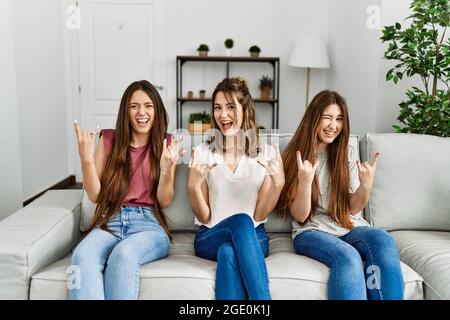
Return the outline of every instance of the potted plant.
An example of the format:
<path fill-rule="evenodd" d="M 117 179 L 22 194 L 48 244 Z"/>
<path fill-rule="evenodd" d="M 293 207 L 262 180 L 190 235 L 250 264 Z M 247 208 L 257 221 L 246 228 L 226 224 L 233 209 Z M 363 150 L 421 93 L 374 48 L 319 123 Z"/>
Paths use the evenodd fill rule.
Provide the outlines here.
<path fill-rule="evenodd" d="M 224 44 L 226 48 L 226 56 L 231 56 L 232 54 L 232 50 L 230 49 L 232 49 L 234 45 L 234 41 L 230 38 L 229 38 L 225 40 Z"/>
<path fill-rule="evenodd" d="M 207 113 L 204 110 L 203 112 L 191 113 L 189 116 L 189 125 L 188 129 L 190 133 L 202 133 L 207 130 L 210 129 L 211 116 Z"/>
<path fill-rule="evenodd" d="M 412 133 L 427 134 L 450 138 L 450 39 L 444 35 L 450 26 L 450 9 L 448 1 L 424 0 L 413 0 L 410 6 L 412 13 L 406 20 L 411 20 L 410 26 L 404 30 L 399 22 L 394 25 L 384 27 L 382 41 L 388 43 L 384 56 L 387 60 L 394 60 L 397 64 L 386 73 L 386 80 L 391 81 L 395 84 L 405 76 L 410 77 L 419 77 L 422 81 L 422 88 L 412 87 L 406 91 L 407 99 L 399 104 L 400 108 L 400 113 L 397 119 L 404 126 L 392 125 L 398 133 Z"/>
<path fill-rule="evenodd" d="M 209 48 L 207 44 L 200 44 L 198 48 L 197 49 L 197 50 L 199 54 L 199 56 L 204 57 L 208 55 Z"/>
<path fill-rule="evenodd" d="M 272 95 L 273 81 L 270 77 L 265 75 L 260 78 L 259 81 L 259 87 L 261 91 L 261 99 L 266 100 L 270 99 Z"/>
<path fill-rule="evenodd" d="M 205 98 L 206 91 L 202 89 L 203 90 L 199 90 L 199 97 L 203 99 Z"/>
<path fill-rule="evenodd" d="M 255 58 L 259 57 L 259 55 L 261 51 L 261 50 L 258 46 L 254 45 L 250 47 L 249 50 L 251 57 Z"/>

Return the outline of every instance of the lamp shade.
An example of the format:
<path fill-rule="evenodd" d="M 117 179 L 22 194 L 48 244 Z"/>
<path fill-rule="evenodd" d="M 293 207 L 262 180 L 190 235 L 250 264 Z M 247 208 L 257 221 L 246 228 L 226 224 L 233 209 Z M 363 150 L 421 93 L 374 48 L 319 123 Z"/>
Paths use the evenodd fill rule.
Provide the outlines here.
<path fill-rule="evenodd" d="M 299 38 L 293 48 L 288 61 L 288 65 L 293 67 L 314 68 L 323 68 L 325 69 L 330 67 L 328 55 L 325 43 L 320 37 L 313 35 L 306 35 Z"/>

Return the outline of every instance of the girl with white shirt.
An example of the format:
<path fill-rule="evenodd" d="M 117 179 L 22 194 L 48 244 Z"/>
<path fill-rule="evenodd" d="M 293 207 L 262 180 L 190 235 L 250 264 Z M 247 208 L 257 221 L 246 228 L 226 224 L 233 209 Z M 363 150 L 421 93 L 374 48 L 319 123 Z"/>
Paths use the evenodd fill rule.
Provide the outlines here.
<path fill-rule="evenodd" d="M 323 91 L 316 95 L 309 105 L 297 130 L 283 153 L 286 181 L 283 192 L 280 198 L 279 211 L 285 218 L 290 213 L 293 218 L 293 231 L 294 247 L 297 254 L 305 255 L 330 267 L 330 276 L 328 282 L 328 299 L 356 299 L 360 300 L 403 299 L 403 280 L 398 251 L 392 237 L 383 229 L 372 227 L 357 214 L 367 205 L 374 179 L 376 167 L 380 154 L 376 153 L 371 162 L 358 162 L 356 151 L 348 145 L 350 130 L 347 105 L 343 97 L 332 91 Z"/>
<path fill-rule="evenodd" d="M 264 258 L 268 253 L 269 240 L 264 228 L 269 212 L 274 209 L 284 184 L 284 173 L 279 150 L 261 142 L 257 131 L 253 101 L 245 81 L 238 78 L 226 78 L 217 85 L 212 97 L 212 134 L 208 141 L 194 148 L 191 161 L 188 185 L 190 203 L 196 218 L 196 223 L 200 225 L 194 244 L 196 255 L 203 258 L 217 261 L 215 299 L 255 300 L 271 298 L 269 289 L 268 276 Z"/>

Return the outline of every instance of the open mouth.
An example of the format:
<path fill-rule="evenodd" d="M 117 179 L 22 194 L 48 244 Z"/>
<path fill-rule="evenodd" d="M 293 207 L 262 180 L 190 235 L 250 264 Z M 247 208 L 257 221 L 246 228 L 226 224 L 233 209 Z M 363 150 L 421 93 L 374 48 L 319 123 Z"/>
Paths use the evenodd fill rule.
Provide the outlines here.
<path fill-rule="evenodd" d="M 150 118 L 139 118 L 141 119 L 136 119 L 136 120 L 138 127 L 143 127 L 147 126 L 148 122 L 149 124 Z"/>
<path fill-rule="evenodd" d="M 223 126 L 224 131 L 226 131 L 232 128 L 233 122 L 231 121 L 223 121 L 222 123 L 221 121 L 222 128 Z"/>
<path fill-rule="evenodd" d="M 325 136 L 329 138 L 333 138 L 335 136 L 335 132 L 333 131 L 328 131 L 324 130 Z"/>

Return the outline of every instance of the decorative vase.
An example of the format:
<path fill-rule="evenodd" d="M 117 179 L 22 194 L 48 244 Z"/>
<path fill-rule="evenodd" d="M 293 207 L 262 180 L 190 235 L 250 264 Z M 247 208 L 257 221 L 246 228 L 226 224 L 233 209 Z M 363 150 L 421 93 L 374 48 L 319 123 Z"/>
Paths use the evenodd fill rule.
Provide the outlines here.
<path fill-rule="evenodd" d="M 259 52 L 250 52 L 251 57 L 254 58 L 258 58 L 259 56 Z"/>
<path fill-rule="evenodd" d="M 226 56 L 228 57 L 232 56 L 232 49 L 228 49 L 228 47 L 225 52 Z"/>
<path fill-rule="evenodd" d="M 208 56 L 208 51 L 198 51 L 200 57 L 204 57 Z"/>

